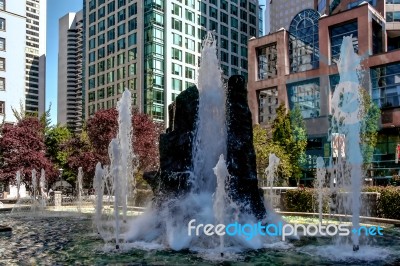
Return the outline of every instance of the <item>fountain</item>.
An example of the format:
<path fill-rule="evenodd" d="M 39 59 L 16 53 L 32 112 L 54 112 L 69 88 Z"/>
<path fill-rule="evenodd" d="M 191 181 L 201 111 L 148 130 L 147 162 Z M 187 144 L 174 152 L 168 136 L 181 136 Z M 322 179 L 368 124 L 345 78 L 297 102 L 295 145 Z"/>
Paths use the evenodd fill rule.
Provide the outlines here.
<path fill-rule="evenodd" d="M 360 200 L 363 174 L 362 167 L 363 159 L 361 151 L 360 129 L 362 117 L 361 92 L 364 88 L 360 87 L 360 66 L 361 58 L 355 53 L 352 42 L 352 36 L 343 37 L 340 59 L 338 63 L 338 68 L 340 76 L 339 84 L 336 87 L 332 97 L 332 120 L 331 131 L 337 133 L 334 135 L 338 144 L 338 155 L 336 159 L 331 161 L 332 169 L 336 170 L 330 174 L 336 181 L 334 192 L 339 201 L 339 206 L 344 208 L 345 213 L 351 213 L 351 220 L 353 229 L 358 230 L 359 226 L 360 206 Z M 359 238 L 358 234 L 352 234 L 353 251 L 359 250 Z M 350 193 L 345 197 L 339 197 L 337 193 L 338 188 Z"/>
<path fill-rule="evenodd" d="M 10 239 L 0 239 L 0 255 L 7 262 L 41 264 L 128 264 L 135 263 L 156 265 L 163 264 L 212 264 L 223 261 L 253 264 L 290 265 L 314 264 L 319 265 L 370 263 L 376 265 L 398 265 L 400 261 L 400 232 L 395 228 L 388 228 L 384 236 L 375 239 L 377 245 L 367 246 L 354 236 L 351 242 L 355 249 L 362 243 L 359 252 L 353 252 L 348 245 L 333 245 L 330 237 L 304 237 L 299 241 L 282 241 L 276 237 L 257 235 L 246 241 L 246 235 L 216 235 L 208 236 L 205 229 L 198 234 L 188 234 L 188 222 L 195 220 L 196 225 L 215 224 L 246 224 L 263 226 L 276 225 L 283 220 L 264 204 L 263 194 L 258 189 L 255 168 L 255 156 L 252 144 L 252 126 L 250 112 L 247 102 L 244 77 L 232 76 L 224 88 L 216 54 L 215 40 L 209 34 L 204 46 L 198 86 L 191 87 L 181 93 L 169 108 L 169 127 L 160 137 L 160 171 L 148 173 L 144 176 L 152 188 L 155 197 L 149 206 L 139 217 L 127 203 L 134 197 L 135 181 L 133 177 L 136 159 L 130 145 L 132 137 L 130 111 L 131 94 L 125 90 L 118 105 L 119 117 L 119 134 L 110 144 L 109 151 L 111 164 L 107 166 L 96 165 L 94 183 L 96 208 L 92 220 L 79 217 L 67 217 L 60 219 L 42 218 L 41 222 L 34 222 L 29 215 L 17 218 L 0 215 L 0 222 L 18 228 L 18 232 Z M 338 195 L 341 189 L 348 189 L 353 200 L 338 202 L 336 210 L 345 205 L 357 215 L 357 199 L 356 184 L 360 184 L 361 168 L 350 169 L 348 164 L 357 164 L 360 159 L 350 159 L 348 155 L 359 155 L 358 151 L 348 151 L 349 147 L 356 148 L 359 142 L 349 130 L 358 129 L 357 122 L 350 121 L 354 127 L 342 128 L 340 123 L 333 125 L 335 136 L 345 141 L 345 152 L 340 150 L 327 169 L 332 188 Z M 271 187 L 279 159 L 271 153 L 270 162 L 266 173 Z M 324 186 L 325 177 L 323 159 L 317 161 L 317 180 L 319 189 Z M 347 92 L 346 79 L 353 76 L 340 72 L 344 75 L 336 92 Z M 347 113 L 335 109 L 334 117 L 346 122 Z M 93 223 L 98 233 L 94 234 L 88 230 Z M 336 96 L 340 99 L 350 100 L 352 95 Z M 344 47 L 342 53 L 348 52 L 348 59 L 352 60 L 352 54 Z M 344 60 L 338 69 L 348 69 Z M 337 108 L 347 110 L 348 105 L 340 104 Z M 319 208 L 322 212 L 322 198 L 319 194 Z M 8 242 L 12 242 L 14 248 L 6 249 Z M 354 217 L 353 226 L 358 226 L 359 221 Z"/>
<path fill-rule="evenodd" d="M 82 204 L 82 199 L 83 189 L 82 185 L 83 173 L 82 167 L 79 167 L 78 169 L 78 173 L 76 185 L 77 197 L 77 202 L 78 212 L 81 212 Z"/>
<path fill-rule="evenodd" d="M 272 203 L 274 199 L 273 196 L 273 189 L 276 175 L 280 160 L 274 153 L 270 153 L 269 158 L 269 162 L 268 166 L 265 170 L 265 174 L 267 181 L 267 187 L 269 187 L 269 190 L 267 194 L 267 198 L 268 198 L 267 202 Z M 272 205 L 271 208 L 273 207 Z"/>
<path fill-rule="evenodd" d="M 316 161 L 317 166 L 316 171 L 316 179 L 318 198 L 318 205 L 319 219 L 319 223 L 323 224 L 322 223 L 323 201 L 323 194 L 324 196 L 323 190 L 325 181 L 326 173 L 325 165 L 324 161 L 322 157 L 318 157 Z"/>

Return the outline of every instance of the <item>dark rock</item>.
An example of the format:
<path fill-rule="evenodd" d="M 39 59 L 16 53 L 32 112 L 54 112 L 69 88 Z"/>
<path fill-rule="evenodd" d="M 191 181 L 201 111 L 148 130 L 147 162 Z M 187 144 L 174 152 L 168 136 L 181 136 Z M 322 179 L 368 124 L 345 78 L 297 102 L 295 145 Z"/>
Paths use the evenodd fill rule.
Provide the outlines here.
<path fill-rule="evenodd" d="M 0 225 L 0 233 L 7 232 L 11 232 L 12 230 L 12 228 L 10 227 Z"/>
<path fill-rule="evenodd" d="M 229 78 L 227 93 L 227 153 L 227 167 L 231 177 L 229 181 L 229 193 L 232 199 L 240 206 L 246 206 L 251 209 L 242 209 L 241 212 L 251 212 L 255 215 L 257 219 L 262 220 L 266 214 L 262 193 L 259 192 L 256 168 L 256 157 L 253 144 L 253 131 L 251 113 L 248 105 L 246 84 L 243 76 L 235 75 Z"/>
<path fill-rule="evenodd" d="M 247 92 L 243 76 L 233 76 L 228 80 L 227 103 L 227 132 L 228 136 L 227 151 L 227 167 L 231 177 L 228 182 L 229 195 L 239 206 L 243 206 L 241 212 L 247 212 L 252 214 L 261 221 L 267 214 L 263 203 L 263 197 L 259 190 L 256 172 L 256 159 L 253 144 L 253 133 L 251 113 L 247 101 Z M 199 94 L 196 87 L 190 87 L 179 95 L 174 103 L 169 106 L 169 126 L 165 134 L 161 134 L 159 143 L 160 159 L 160 170 L 156 172 L 145 173 L 144 178 L 150 185 L 153 191 L 156 206 L 160 207 L 162 202 L 166 199 L 175 198 L 188 192 L 190 188 L 188 180 L 192 166 L 192 142 L 194 138 L 198 108 Z"/>
<path fill-rule="evenodd" d="M 160 168 L 159 172 L 145 173 L 144 178 L 151 186 L 155 196 L 156 201 L 161 200 L 165 197 L 173 197 L 187 192 L 189 188 L 188 183 L 189 172 L 192 168 L 192 142 L 194 135 L 197 115 L 199 95 L 197 88 L 193 86 L 184 91 L 177 97 L 175 102 L 169 106 L 169 126 L 165 134 L 161 134 L 159 143 L 160 159 Z"/>

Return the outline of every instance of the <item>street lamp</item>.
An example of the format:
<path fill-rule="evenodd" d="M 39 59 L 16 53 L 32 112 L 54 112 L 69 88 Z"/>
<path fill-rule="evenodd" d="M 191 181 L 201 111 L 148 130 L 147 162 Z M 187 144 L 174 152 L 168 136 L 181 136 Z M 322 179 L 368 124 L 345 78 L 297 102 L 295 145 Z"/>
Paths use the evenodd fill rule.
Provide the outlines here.
<path fill-rule="evenodd" d="M 63 191 L 63 187 L 62 178 L 63 169 L 61 167 L 59 170 L 60 175 L 59 173 L 60 184 L 61 186 L 61 191 Z"/>

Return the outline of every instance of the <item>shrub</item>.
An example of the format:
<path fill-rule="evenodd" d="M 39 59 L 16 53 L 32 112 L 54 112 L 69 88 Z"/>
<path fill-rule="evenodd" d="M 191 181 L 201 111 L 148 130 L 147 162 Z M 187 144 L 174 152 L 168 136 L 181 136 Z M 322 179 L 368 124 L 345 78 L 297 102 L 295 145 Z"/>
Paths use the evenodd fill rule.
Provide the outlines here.
<path fill-rule="evenodd" d="M 376 204 L 377 208 L 376 213 L 379 218 L 400 219 L 400 187 L 366 187 L 362 189 L 365 192 L 376 192 L 380 193 L 380 197 L 378 199 Z M 317 194 L 315 189 L 299 189 L 295 190 L 289 190 L 282 194 L 282 199 L 281 203 L 282 210 L 286 211 L 297 212 L 317 212 L 318 210 Z M 323 200 L 324 204 L 323 209 L 324 213 L 328 211 L 329 194 L 325 193 Z"/>

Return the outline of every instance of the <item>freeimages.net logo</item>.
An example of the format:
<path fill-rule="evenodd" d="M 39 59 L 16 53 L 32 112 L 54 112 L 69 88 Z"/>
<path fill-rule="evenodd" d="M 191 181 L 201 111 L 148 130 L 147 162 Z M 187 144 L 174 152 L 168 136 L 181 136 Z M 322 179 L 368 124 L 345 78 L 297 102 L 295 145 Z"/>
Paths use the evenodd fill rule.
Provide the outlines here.
<path fill-rule="evenodd" d="M 221 224 L 214 225 L 212 224 L 196 224 L 196 219 L 191 219 L 188 224 L 188 236 L 203 234 L 207 236 L 211 236 L 215 235 L 222 236 L 226 235 L 231 236 L 244 236 L 246 240 L 250 241 L 257 235 L 263 236 L 280 237 L 283 241 L 292 236 L 298 236 L 300 232 L 305 236 L 330 236 L 332 237 L 337 235 L 342 236 L 346 236 L 353 234 L 371 236 L 383 236 L 383 228 L 379 226 L 361 226 L 358 228 L 353 228 L 350 230 L 349 226 L 345 224 L 332 224 L 322 225 L 321 223 L 315 224 L 284 224 L 280 222 L 277 224 L 272 224 L 264 225 L 260 222 L 253 224 L 241 224 L 237 222 L 228 224 L 229 225 Z"/>

